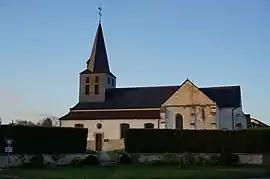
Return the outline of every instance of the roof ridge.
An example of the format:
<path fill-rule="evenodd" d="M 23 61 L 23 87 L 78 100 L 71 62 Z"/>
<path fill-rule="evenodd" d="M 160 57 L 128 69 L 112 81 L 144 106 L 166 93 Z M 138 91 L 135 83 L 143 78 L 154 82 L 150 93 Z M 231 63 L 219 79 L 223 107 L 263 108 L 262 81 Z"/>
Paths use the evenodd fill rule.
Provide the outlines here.
<path fill-rule="evenodd" d="M 143 88 L 158 88 L 173 87 L 180 87 L 180 85 L 173 85 L 169 86 L 137 86 L 127 87 L 123 87 L 113 88 L 116 89 L 128 89 Z"/>
<path fill-rule="evenodd" d="M 200 89 L 205 88 L 203 89 L 208 88 L 223 88 L 236 87 L 242 87 L 239 85 L 227 85 L 229 86 L 223 85 L 225 86 L 215 86 L 203 87 L 199 87 Z"/>

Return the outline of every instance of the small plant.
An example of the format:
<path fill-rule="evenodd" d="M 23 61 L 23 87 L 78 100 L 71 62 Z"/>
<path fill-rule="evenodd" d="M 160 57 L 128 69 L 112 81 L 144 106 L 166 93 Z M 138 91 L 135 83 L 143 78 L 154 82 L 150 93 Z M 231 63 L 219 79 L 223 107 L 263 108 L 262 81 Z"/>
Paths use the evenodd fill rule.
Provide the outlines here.
<path fill-rule="evenodd" d="M 86 152 L 84 153 L 89 154 L 96 155 L 98 153 L 96 151 L 92 150 L 86 150 Z"/>
<path fill-rule="evenodd" d="M 51 156 L 54 162 L 56 162 L 61 158 L 60 154 L 56 153 Z"/>
<path fill-rule="evenodd" d="M 219 155 L 215 154 L 211 155 L 208 162 L 207 163 L 211 165 L 218 165 L 219 163 L 220 158 Z"/>
<path fill-rule="evenodd" d="M 81 164 L 84 165 L 98 165 L 99 163 L 98 157 L 95 155 L 91 155 L 87 156 L 84 160 L 82 160 Z"/>
<path fill-rule="evenodd" d="M 38 155 L 35 155 L 30 159 L 28 163 L 24 163 L 23 166 L 23 167 L 36 168 L 40 168 L 44 166 L 44 159 L 42 155 L 40 154 L 36 154 Z"/>
<path fill-rule="evenodd" d="M 186 164 L 191 165 L 195 164 L 196 160 L 193 154 L 189 153 L 187 153 L 185 154 Z"/>
<path fill-rule="evenodd" d="M 132 163 L 132 159 L 131 158 L 129 154 L 128 156 L 128 154 L 124 152 L 121 152 L 117 154 L 118 158 L 117 156 L 117 163 L 120 164 L 131 164 Z"/>
<path fill-rule="evenodd" d="M 206 159 L 204 157 L 200 156 L 199 155 L 196 159 L 195 164 L 198 165 L 202 165 L 206 164 Z"/>
<path fill-rule="evenodd" d="M 221 165 L 235 165 L 239 163 L 239 156 L 230 152 L 221 152 L 220 157 L 219 155 L 219 160 L 218 164 Z"/>
<path fill-rule="evenodd" d="M 74 158 L 71 162 L 70 165 L 74 167 L 78 166 L 82 163 L 81 162 L 78 158 Z"/>

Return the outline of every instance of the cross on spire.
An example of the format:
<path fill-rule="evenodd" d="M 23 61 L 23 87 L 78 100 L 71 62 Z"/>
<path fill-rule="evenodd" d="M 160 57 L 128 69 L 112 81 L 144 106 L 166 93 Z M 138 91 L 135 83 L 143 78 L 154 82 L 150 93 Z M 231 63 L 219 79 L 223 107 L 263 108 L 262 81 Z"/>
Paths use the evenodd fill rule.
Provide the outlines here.
<path fill-rule="evenodd" d="M 98 6 L 99 14 L 98 12 L 99 16 L 99 23 L 101 23 L 102 10 L 102 9 L 101 5 L 99 8 Z"/>

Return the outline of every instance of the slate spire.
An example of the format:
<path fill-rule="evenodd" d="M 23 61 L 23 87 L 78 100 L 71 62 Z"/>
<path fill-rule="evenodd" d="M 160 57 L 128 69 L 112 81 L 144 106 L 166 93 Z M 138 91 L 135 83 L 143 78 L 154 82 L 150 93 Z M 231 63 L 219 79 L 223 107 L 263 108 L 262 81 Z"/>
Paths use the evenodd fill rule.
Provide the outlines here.
<path fill-rule="evenodd" d="M 87 62 L 87 69 L 95 73 L 106 73 L 112 75 L 113 75 L 110 71 L 107 54 L 106 51 L 105 41 L 103 36 L 102 25 L 101 27 L 101 22 L 99 22 L 97 30 L 95 39 L 93 45 L 91 55 L 88 61 Z"/>

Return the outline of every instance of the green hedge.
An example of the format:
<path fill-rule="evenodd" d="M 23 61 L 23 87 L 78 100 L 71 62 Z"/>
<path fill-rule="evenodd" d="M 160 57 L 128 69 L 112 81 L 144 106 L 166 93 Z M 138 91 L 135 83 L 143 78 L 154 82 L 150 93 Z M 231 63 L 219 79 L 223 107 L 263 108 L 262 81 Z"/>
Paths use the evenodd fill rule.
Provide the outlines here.
<path fill-rule="evenodd" d="M 250 130 L 232 131 L 210 130 L 183 130 L 161 129 L 128 129 L 125 134 L 125 150 L 129 153 L 177 153 L 189 152 L 194 153 L 219 153 L 223 151 L 238 153 L 270 153 L 270 145 L 267 144 L 270 140 L 270 129 L 258 130 Z"/>
<path fill-rule="evenodd" d="M 88 130 L 80 128 L 71 128 L 49 127 L 40 127 L 20 126 L 4 125 L 0 125 L 0 153 L 5 153 L 5 146 L 6 148 L 5 138 L 13 138 L 13 143 L 12 145 L 13 149 L 13 153 L 25 154 L 50 153 L 78 153 L 85 152 L 86 148 Z"/>

